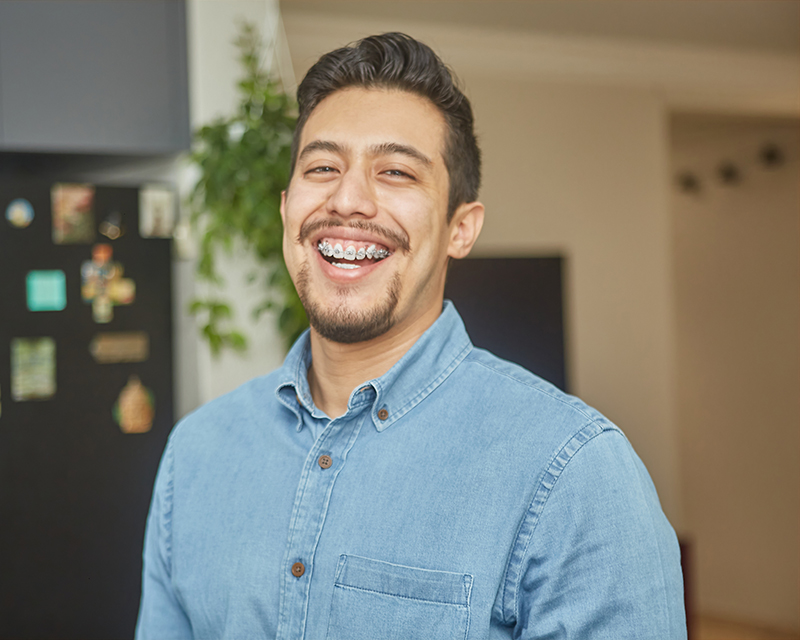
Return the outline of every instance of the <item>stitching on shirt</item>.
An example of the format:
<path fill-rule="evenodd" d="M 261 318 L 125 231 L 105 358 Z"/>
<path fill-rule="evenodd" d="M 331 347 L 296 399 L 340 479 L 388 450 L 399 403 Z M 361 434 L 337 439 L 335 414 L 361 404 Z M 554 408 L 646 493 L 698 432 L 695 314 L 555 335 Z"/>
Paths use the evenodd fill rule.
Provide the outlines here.
<path fill-rule="evenodd" d="M 168 456 L 168 480 L 164 495 L 165 508 L 162 512 L 164 521 L 164 527 L 167 532 L 165 543 L 166 552 L 167 556 L 166 560 L 169 573 L 172 577 L 172 525 L 174 482 L 174 459 L 173 442 L 171 438 L 170 439 L 167 452 Z"/>
<path fill-rule="evenodd" d="M 473 363 L 486 369 L 498 375 L 503 376 L 527 387 L 532 390 L 547 396 L 566 406 L 571 408 L 588 420 L 596 421 L 598 418 L 585 411 L 582 407 L 575 403 L 569 401 L 559 395 L 542 388 L 535 384 L 494 368 L 481 361 L 474 360 Z"/>
<path fill-rule="evenodd" d="M 521 521 L 516 536 L 517 540 L 513 547 L 509 557 L 504 584 L 501 610 L 502 618 L 507 625 L 512 623 L 506 616 L 509 586 L 513 586 L 513 619 L 517 621 L 519 612 L 518 596 L 520 588 L 522 560 L 525 556 L 532 540 L 539 521 L 551 494 L 568 464 L 585 445 L 599 435 L 607 431 L 615 432 L 625 438 L 620 430 L 601 417 L 586 424 L 565 443 L 552 458 L 538 481 L 538 487 Z M 544 485 L 548 476 L 553 476 L 549 488 Z M 565 452 L 569 453 L 565 460 L 560 460 Z M 568 451 L 574 445 L 574 451 Z"/>
<path fill-rule="evenodd" d="M 335 586 L 343 589 L 347 589 L 364 592 L 390 596 L 407 600 L 439 605 L 453 606 L 469 610 L 469 605 L 451 602 L 446 602 L 412 597 L 371 589 L 344 584 L 336 581 Z"/>

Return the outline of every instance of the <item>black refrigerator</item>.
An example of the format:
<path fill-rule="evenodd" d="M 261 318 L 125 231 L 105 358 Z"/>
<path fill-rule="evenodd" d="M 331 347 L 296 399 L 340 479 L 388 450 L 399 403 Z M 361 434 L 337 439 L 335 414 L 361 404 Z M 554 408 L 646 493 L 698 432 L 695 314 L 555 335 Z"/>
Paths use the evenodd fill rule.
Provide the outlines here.
<path fill-rule="evenodd" d="M 174 193 L 162 184 L 155 200 L 146 200 L 154 187 L 111 187 L 72 182 L 66 176 L 0 175 L 0 523 L 0 638 L 124 638 L 133 636 L 141 585 L 141 547 L 153 481 L 173 420 L 171 289 L 171 226 L 174 215 Z"/>

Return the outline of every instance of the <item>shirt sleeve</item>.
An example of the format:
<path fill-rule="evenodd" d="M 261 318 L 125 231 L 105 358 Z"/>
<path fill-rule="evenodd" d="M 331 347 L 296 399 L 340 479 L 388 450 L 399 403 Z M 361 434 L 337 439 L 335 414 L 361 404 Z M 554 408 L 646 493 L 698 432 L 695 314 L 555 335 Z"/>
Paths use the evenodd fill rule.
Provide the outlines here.
<path fill-rule="evenodd" d="M 561 450 L 547 471 L 524 521 L 512 559 L 518 563 L 511 576 L 513 597 L 508 602 L 515 627 L 514 637 L 525 639 L 612 640 L 685 640 L 686 630 L 679 548 L 675 534 L 661 509 L 656 491 L 643 464 L 619 429 L 592 425 Z"/>
<path fill-rule="evenodd" d="M 172 437 L 163 455 L 157 475 L 145 532 L 143 559 L 142 595 L 135 636 L 136 640 L 180 640 L 193 638 L 190 622 L 179 601 L 172 584 L 172 514 L 174 453 Z"/>

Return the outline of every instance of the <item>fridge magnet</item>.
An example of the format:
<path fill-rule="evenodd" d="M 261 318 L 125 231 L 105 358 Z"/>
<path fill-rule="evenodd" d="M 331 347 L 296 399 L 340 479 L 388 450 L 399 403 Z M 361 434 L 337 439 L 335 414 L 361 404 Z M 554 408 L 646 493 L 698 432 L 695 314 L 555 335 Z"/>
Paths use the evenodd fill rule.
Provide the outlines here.
<path fill-rule="evenodd" d="M 171 238 L 174 229 L 176 213 L 176 195 L 174 191 L 166 187 L 157 185 L 149 185 L 141 188 L 139 192 L 139 233 L 142 238 Z"/>
<path fill-rule="evenodd" d="M 123 277 L 125 271 L 120 263 L 112 261 L 113 250 L 110 244 L 97 244 L 93 248 L 91 261 L 85 261 L 81 267 L 82 283 L 82 297 L 85 302 L 92 305 L 94 321 L 98 323 L 109 323 L 113 318 L 113 307 L 119 305 L 129 305 L 135 300 L 135 284 L 133 280 Z"/>
<path fill-rule="evenodd" d="M 55 364 L 56 348 L 54 339 L 49 337 L 39 338 L 16 338 L 11 340 L 11 396 L 14 401 L 43 400 L 52 397 L 56 390 L 56 377 Z"/>
<path fill-rule="evenodd" d="M 28 309 L 33 312 L 44 311 L 60 311 L 66 307 L 66 284 L 64 271 L 59 270 L 31 271 L 27 274 L 26 281 L 27 303 Z"/>
<path fill-rule="evenodd" d="M 29 226 L 34 217 L 34 211 L 30 201 L 20 198 L 12 201 L 8 206 L 5 213 L 7 221 L 13 226 L 17 228 L 25 228 Z"/>
<path fill-rule="evenodd" d="M 111 240 L 115 240 L 124 235 L 125 230 L 122 223 L 122 214 L 117 211 L 111 211 L 99 226 L 100 233 Z"/>
<path fill-rule="evenodd" d="M 154 417 L 154 397 L 151 391 L 142 384 L 137 375 L 131 375 L 127 383 L 120 393 L 119 397 L 113 408 L 113 415 L 122 432 L 127 434 L 140 433 L 145 433 L 151 430 Z"/>
<path fill-rule="evenodd" d="M 149 357 L 149 335 L 143 331 L 134 332 L 111 332 L 99 333 L 92 339 L 89 349 L 95 361 L 100 364 L 143 362 Z"/>
<path fill-rule="evenodd" d="M 95 190 L 93 186 L 86 184 L 67 184 L 62 183 L 54 185 L 51 191 L 52 213 L 52 239 L 55 244 L 70 244 L 91 243 L 95 237 L 94 210 L 93 212 Z"/>

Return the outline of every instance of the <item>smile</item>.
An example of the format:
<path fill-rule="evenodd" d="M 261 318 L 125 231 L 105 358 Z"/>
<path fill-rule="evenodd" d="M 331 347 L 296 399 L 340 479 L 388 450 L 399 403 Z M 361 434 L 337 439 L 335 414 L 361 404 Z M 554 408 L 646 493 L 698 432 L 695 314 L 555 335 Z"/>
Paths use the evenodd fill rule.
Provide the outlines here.
<path fill-rule="evenodd" d="M 317 246 L 317 249 L 323 257 L 325 257 L 329 263 L 336 267 L 343 269 L 357 269 L 363 266 L 355 263 L 366 260 L 372 263 L 382 260 L 391 255 L 390 251 L 384 248 L 378 248 L 373 244 L 366 246 L 357 247 L 351 244 L 345 248 L 341 243 L 332 244 L 325 240 L 321 240 Z M 344 260 L 348 262 L 336 262 L 333 260 Z"/>

